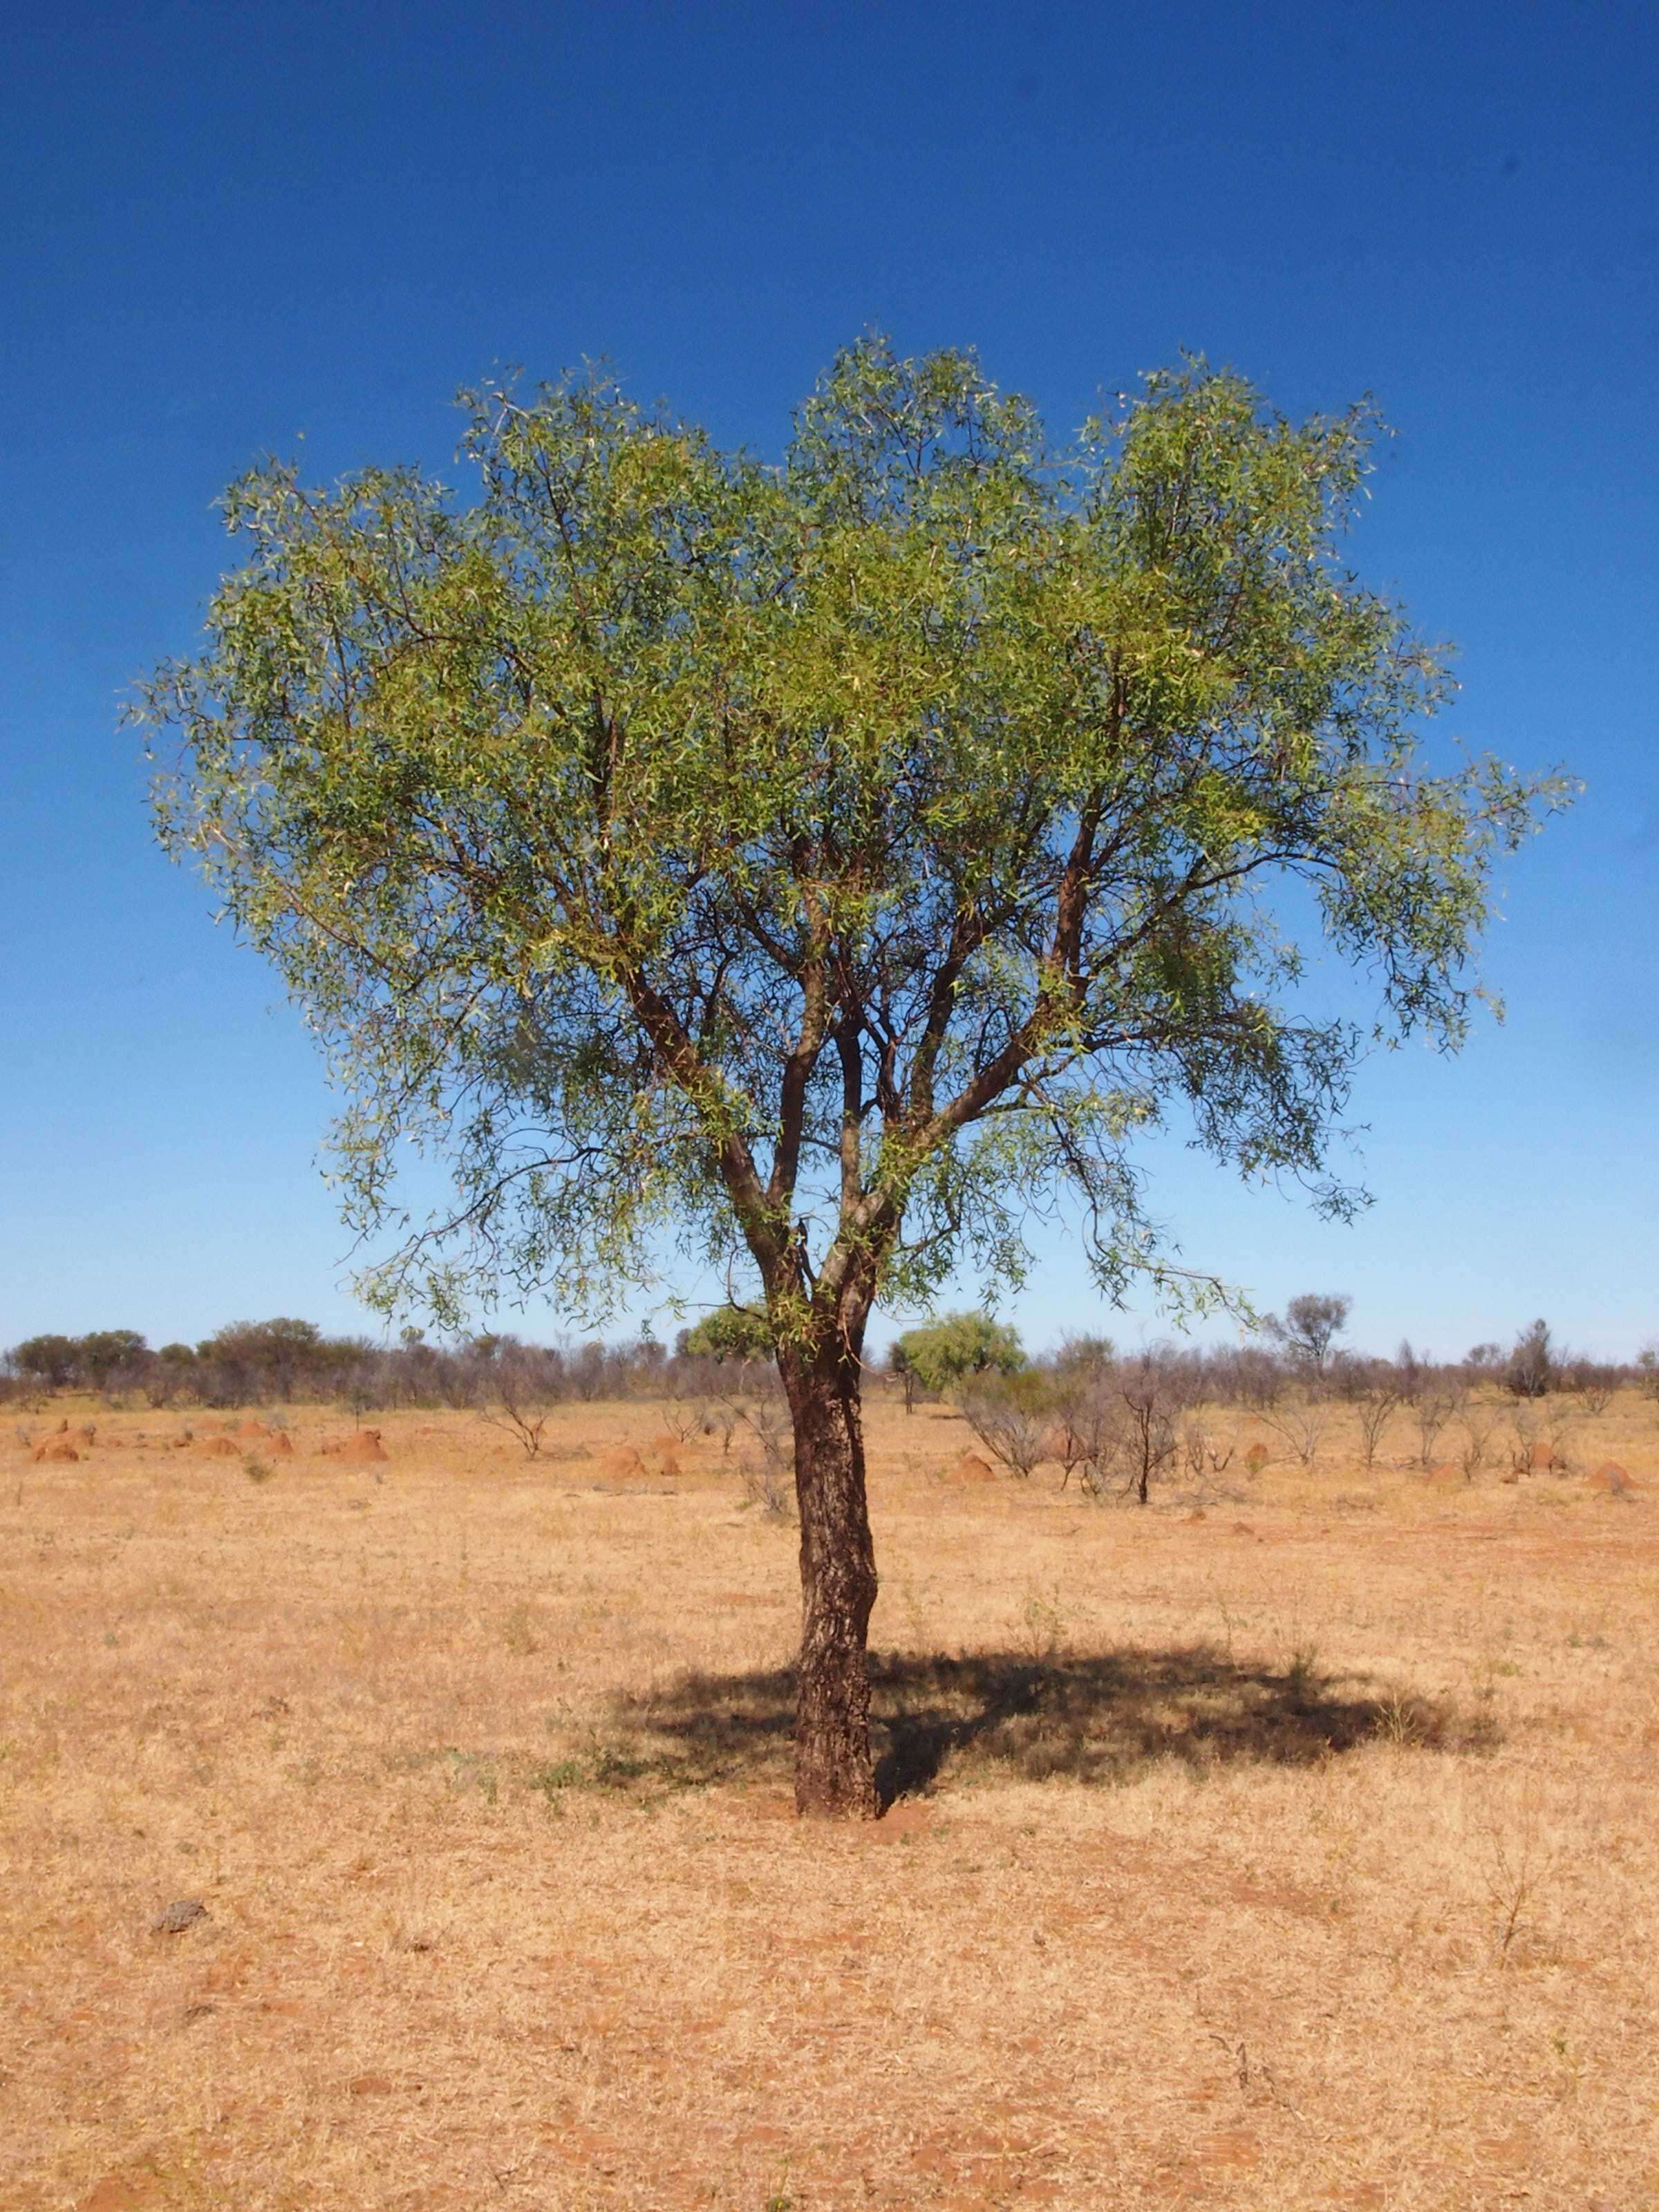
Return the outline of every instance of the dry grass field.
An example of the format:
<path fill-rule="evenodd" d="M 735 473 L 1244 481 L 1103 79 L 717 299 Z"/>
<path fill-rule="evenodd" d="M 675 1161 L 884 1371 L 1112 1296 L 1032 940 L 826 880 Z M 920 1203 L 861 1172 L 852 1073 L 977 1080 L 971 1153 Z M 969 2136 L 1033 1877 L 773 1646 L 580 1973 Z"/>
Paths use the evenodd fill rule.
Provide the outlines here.
<path fill-rule="evenodd" d="M 384 1460 L 319 1454 L 352 1422 L 295 1408 L 290 1454 L 210 1419 L 54 1406 L 21 1424 L 36 1440 L 65 1416 L 98 1427 L 77 1459 L 41 1460 L 9 1432 L 0 1455 L 0 2203 L 9 2212 L 421 2212 L 1150 2206 L 1638 2209 L 1659 2203 L 1659 1411 L 1626 1395 L 1574 1438 L 1582 1466 L 1616 1457 L 1635 1492 L 1609 1497 L 1583 1474 L 1415 1473 L 1403 1421 L 1367 1474 L 1339 1435 L 1317 1467 L 1176 1480 L 1148 1511 L 1062 1495 L 1051 1468 L 1029 1483 L 947 1481 L 968 1432 L 940 1408 L 872 1410 L 872 1502 L 884 1585 L 873 1626 L 888 1818 L 856 1832 L 803 1826 L 790 1814 L 787 1671 L 796 1610 L 793 1528 L 752 1505 L 715 1443 L 623 1468 L 615 1450 L 662 1431 L 648 1405 L 562 1407 L 538 1462 L 471 1416 L 380 1415 Z M 206 1911 L 173 1933 L 157 1917 L 188 1899 Z"/>

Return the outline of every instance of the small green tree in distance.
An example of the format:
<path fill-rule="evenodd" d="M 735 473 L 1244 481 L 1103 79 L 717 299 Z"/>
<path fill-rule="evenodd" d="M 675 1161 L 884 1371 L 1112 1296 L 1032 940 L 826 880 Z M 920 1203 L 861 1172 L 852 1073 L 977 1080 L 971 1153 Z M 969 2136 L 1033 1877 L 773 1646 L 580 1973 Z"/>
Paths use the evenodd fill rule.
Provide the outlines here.
<path fill-rule="evenodd" d="M 1376 1036 L 1462 1040 L 1493 867 L 1560 791 L 1490 760 L 1431 770 L 1414 732 L 1447 689 L 1442 660 L 1342 563 L 1338 535 L 1368 471 L 1369 410 L 1288 422 L 1237 376 L 1187 362 L 1063 451 L 963 353 L 905 361 L 873 338 L 843 353 L 805 405 L 781 465 L 718 450 L 702 432 L 633 404 L 604 376 L 467 395 L 465 450 L 482 487 L 470 507 L 411 469 L 369 470 L 327 491 L 271 462 L 233 487 L 226 515 L 247 557 L 213 598 L 202 654 L 155 672 L 138 711 L 178 738 L 155 793 L 163 842 L 200 864 L 226 914 L 277 966 L 323 1043 L 347 1103 L 334 1138 L 348 1219 L 392 1246 L 363 1287 L 386 1310 L 417 1305 L 452 1327 L 481 1295 L 546 1293 L 590 1322 L 658 1261 L 664 1236 L 755 1285 L 792 1412 L 803 1590 L 795 1784 L 805 1812 L 873 1814 L 866 1636 L 877 1584 L 866 1503 L 860 1394 L 866 1326 L 876 1297 L 924 1306 L 959 1262 L 1017 1281 L 1030 1216 L 1069 1187 L 1100 1289 L 1206 1287 L 1172 1267 L 1142 1207 L 1134 1139 L 1177 1111 L 1199 1145 L 1248 1176 L 1299 1176 L 1338 1215 L 1358 1203 L 1326 1161 L 1356 1054 Z M 1318 941 L 1376 980 L 1376 1024 L 1357 1026 L 1310 1003 L 1303 964 Z M 393 1168 L 405 1144 L 448 1158 L 457 1202 L 426 1222 L 399 1211 Z"/>
<path fill-rule="evenodd" d="M 771 1358 L 774 1348 L 772 1333 L 764 1313 L 728 1304 L 714 1310 L 682 1334 L 678 1349 L 690 1355 L 738 1363 Z"/>
<path fill-rule="evenodd" d="M 20 1373 L 52 1390 L 62 1388 L 76 1374 L 79 1352 L 79 1340 L 61 1334 L 42 1334 L 22 1341 L 13 1349 L 11 1358 Z"/>
<path fill-rule="evenodd" d="M 903 1364 L 930 1395 L 940 1398 L 963 1380 L 988 1372 L 1009 1376 L 1024 1365 L 1024 1358 L 1017 1332 L 1008 1325 L 997 1323 L 989 1315 L 975 1312 L 950 1314 L 904 1333 L 895 1348 L 902 1352 Z"/>

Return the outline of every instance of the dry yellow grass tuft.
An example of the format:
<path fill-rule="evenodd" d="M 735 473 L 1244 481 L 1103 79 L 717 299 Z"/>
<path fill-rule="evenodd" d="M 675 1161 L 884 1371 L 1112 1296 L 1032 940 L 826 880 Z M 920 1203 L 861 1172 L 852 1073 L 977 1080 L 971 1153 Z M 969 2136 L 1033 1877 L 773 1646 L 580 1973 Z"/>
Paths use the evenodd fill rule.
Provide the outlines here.
<path fill-rule="evenodd" d="M 562 1409 L 538 1460 L 466 1416 L 380 1415 L 377 1453 L 320 1453 L 344 1425 L 296 1408 L 294 1454 L 253 1484 L 239 1459 L 168 1449 L 184 1419 L 127 1416 L 60 1462 L 13 1443 L 0 1486 L 1 2203 L 14 2212 L 424 2212 L 1017 2207 L 1638 2206 L 1659 2202 L 1658 1509 L 1659 1421 L 1632 1396 L 1575 1434 L 1568 1462 L 1625 1478 L 1492 1468 L 1435 1479 L 1328 1437 L 1321 1468 L 1239 1473 L 1262 1433 L 1244 1417 L 1206 1417 L 1233 1459 L 1142 1511 L 1060 1493 L 1058 1479 L 951 1480 L 971 1439 L 938 1409 L 872 1411 L 872 1497 L 884 1584 L 873 1633 L 886 1820 L 866 1830 L 805 1829 L 789 1815 L 788 1668 L 797 1608 L 792 1529 L 754 1506 L 716 1445 L 680 1442 L 651 1406 Z"/>

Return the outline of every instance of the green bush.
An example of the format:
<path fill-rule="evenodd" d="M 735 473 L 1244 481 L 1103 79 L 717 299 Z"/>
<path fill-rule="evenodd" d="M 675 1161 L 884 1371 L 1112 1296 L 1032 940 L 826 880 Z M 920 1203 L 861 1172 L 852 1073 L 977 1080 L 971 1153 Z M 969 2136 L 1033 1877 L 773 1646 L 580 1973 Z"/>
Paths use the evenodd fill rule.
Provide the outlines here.
<path fill-rule="evenodd" d="M 978 1310 L 949 1315 L 904 1334 L 896 1347 L 924 1389 L 932 1396 L 942 1397 L 969 1377 L 983 1374 L 1013 1375 L 1025 1365 L 1025 1357 L 1015 1329 Z"/>

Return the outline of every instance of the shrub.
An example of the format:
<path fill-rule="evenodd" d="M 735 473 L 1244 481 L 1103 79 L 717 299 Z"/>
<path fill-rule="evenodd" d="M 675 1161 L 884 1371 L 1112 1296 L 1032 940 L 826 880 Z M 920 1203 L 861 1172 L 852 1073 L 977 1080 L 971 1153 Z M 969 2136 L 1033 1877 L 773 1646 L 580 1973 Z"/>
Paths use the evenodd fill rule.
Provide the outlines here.
<path fill-rule="evenodd" d="M 530 1458 L 539 1456 L 545 1426 L 552 1408 L 566 1393 L 566 1364 L 559 1352 L 523 1345 L 512 1337 L 489 1338 L 482 1354 L 475 1345 L 482 1380 L 477 1407 L 483 1419 L 513 1435 Z"/>
<path fill-rule="evenodd" d="M 960 1388 L 955 1400 L 978 1438 L 999 1461 L 1021 1479 L 1028 1479 L 1037 1464 L 1051 1455 L 1051 1433 L 1057 1408 L 1055 1389 L 1048 1377 L 1032 1369 L 1009 1375 L 987 1374 Z"/>
<path fill-rule="evenodd" d="M 1373 1468 L 1385 1429 L 1401 1400 L 1394 1370 L 1384 1362 L 1371 1363 L 1364 1386 L 1353 1400 L 1360 1434 L 1362 1462 L 1367 1469 Z"/>
<path fill-rule="evenodd" d="M 942 1397 L 970 1376 L 990 1373 L 1011 1376 L 1026 1363 L 1017 1332 L 980 1310 L 948 1315 L 907 1333 L 898 1340 L 908 1366 L 931 1396 Z"/>
<path fill-rule="evenodd" d="M 1298 1463 L 1311 1468 L 1316 1461 L 1319 1447 L 1329 1422 L 1332 1408 L 1328 1400 L 1316 1384 L 1309 1384 L 1273 1407 L 1262 1408 L 1261 1418 L 1287 1443 Z"/>
<path fill-rule="evenodd" d="M 1127 1488 L 1141 1506 L 1149 1504 L 1151 1484 L 1163 1475 L 1175 1457 L 1178 1443 L 1175 1421 L 1187 1401 L 1187 1376 L 1167 1349 L 1158 1347 L 1118 1365 L 1113 1383 L 1123 1415 L 1123 1436 L 1120 1456 L 1124 1463 Z"/>
<path fill-rule="evenodd" d="M 1595 1417 L 1607 1411 L 1620 1385 L 1620 1375 L 1617 1366 L 1579 1358 L 1565 1365 L 1559 1377 L 1562 1385 L 1577 1400 L 1583 1411 Z"/>
<path fill-rule="evenodd" d="M 1546 1396 L 1555 1382 L 1555 1363 L 1551 1332 L 1546 1321 L 1540 1317 L 1519 1334 L 1506 1366 L 1505 1379 L 1508 1389 L 1518 1398 L 1536 1399 Z"/>
<path fill-rule="evenodd" d="M 1461 1411 L 1462 1394 L 1449 1389 L 1426 1389 L 1420 1390 L 1412 1404 L 1419 1437 L 1419 1464 L 1426 1470 L 1431 1465 L 1435 1445 L 1443 1430 Z"/>

